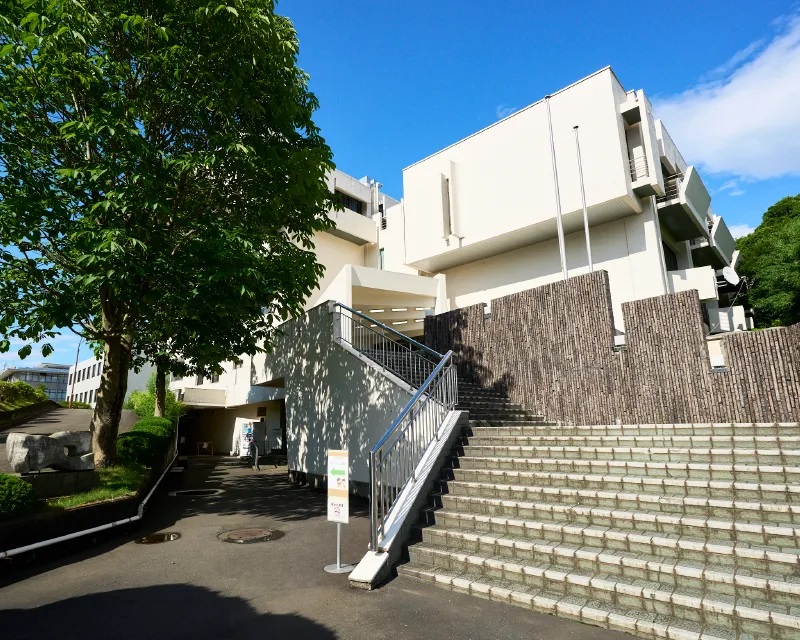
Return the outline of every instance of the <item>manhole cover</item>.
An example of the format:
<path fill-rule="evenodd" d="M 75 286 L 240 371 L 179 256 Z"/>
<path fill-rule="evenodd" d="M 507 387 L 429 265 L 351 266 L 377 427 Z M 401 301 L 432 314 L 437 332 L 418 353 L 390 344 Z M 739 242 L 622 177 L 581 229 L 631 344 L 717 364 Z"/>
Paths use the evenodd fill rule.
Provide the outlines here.
<path fill-rule="evenodd" d="M 169 493 L 170 496 L 207 496 L 218 495 L 224 491 L 221 489 L 189 489 L 187 490 L 180 490 L 174 491 Z"/>
<path fill-rule="evenodd" d="M 163 533 L 158 533 L 145 536 L 136 540 L 136 544 L 155 544 L 177 540 L 177 539 L 181 538 L 181 534 L 177 532 L 165 532 Z"/>
<path fill-rule="evenodd" d="M 242 529 L 226 532 L 219 535 L 219 539 L 225 542 L 244 544 L 273 541 L 282 538 L 286 533 L 276 530 L 270 530 L 258 528 L 249 528 L 247 529 Z"/>

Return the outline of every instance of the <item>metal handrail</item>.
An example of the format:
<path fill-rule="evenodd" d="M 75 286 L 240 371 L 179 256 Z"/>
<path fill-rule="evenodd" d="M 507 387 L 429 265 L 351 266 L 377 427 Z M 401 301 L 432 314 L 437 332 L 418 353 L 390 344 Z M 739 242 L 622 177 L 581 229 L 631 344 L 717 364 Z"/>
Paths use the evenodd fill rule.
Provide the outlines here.
<path fill-rule="evenodd" d="M 430 445 L 439 438 L 439 429 L 447 414 L 454 409 L 458 401 L 456 369 L 452 361 L 452 351 L 448 351 L 370 452 L 370 550 L 378 552 L 381 548 L 381 540 L 385 532 L 385 524 L 398 498 L 416 478 L 415 470 Z"/>
<path fill-rule="evenodd" d="M 676 175 L 665 177 L 664 182 L 664 190 L 665 192 L 663 196 L 659 196 L 655 199 L 657 204 L 670 201 L 680 197 L 680 187 L 682 182 L 683 176 L 677 173 Z"/>
<path fill-rule="evenodd" d="M 629 163 L 630 170 L 632 179 L 634 182 L 638 180 L 649 176 L 649 167 L 646 156 L 641 156 L 637 158 L 630 158 Z"/>
<path fill-rule="evenodd" d="M 429 353 L 439 359 L 443 358 L 443 354 L 439 353 L 423 344 L 396 330 L 382 323 L 377 320 L 358 311 L 342 303 L 336 302 L 334 306 L 344 309 L 356 315 L 372 324 L 374 324 L 380 327 L 384 330 L 388 331 L 402 340 L 408 342 Z"/>

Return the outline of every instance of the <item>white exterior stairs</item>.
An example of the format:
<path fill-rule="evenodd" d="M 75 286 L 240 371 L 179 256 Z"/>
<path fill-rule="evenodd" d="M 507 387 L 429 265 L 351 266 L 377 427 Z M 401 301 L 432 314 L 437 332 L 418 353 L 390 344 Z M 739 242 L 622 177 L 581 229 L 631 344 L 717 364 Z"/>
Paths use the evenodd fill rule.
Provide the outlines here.
<path fill-rule="evenodd" d="M 461 407 L 470 408 L 470 426 L 444 475 L 417 532 L 417 542 L 408 546 L 409 562 L 398 567 L 398 574 L 431 581 L 440 586 L 624 632 L 646 639 L 700 639 L 771 640 L 800 638 L 800 424 L 617 425 L 563 426 L 547 423 L 497 393 L 460 382 Z"/>

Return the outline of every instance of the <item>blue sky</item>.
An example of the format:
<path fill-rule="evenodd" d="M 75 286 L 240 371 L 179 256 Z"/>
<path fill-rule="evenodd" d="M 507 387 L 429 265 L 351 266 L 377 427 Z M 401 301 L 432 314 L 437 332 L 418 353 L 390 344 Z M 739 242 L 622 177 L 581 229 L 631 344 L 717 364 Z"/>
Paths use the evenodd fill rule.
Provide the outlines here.
<path fill-rule="evenodd" d="M 402 2 L 283 0 L 277 10 L 293 19 L 300 38 L 300 60 L 322 105 L 316 119 L 334 153 L 338 168 L 352 175 L 376 177 L 391 196 L 402 196 L 402 168 L 606 65 L 611 65 L 627 89 L 644 89 L 689 163 L 698 165 L 713 197 L 713 207 L 740 234 L 757 225 L 764 210 L 782 196 L 800 194 L 800 3 L 770 0 L 639 2 L 604 0 L 576 2 L 436 0 Z M 73 362 L 78 338 L 67 334 L 53 343 L 56 350 L 48 361 Z M 0 365 L 17 363 L 16 344 L 9 354 L 0 354 Z M 34 354 L 26 362 L 42 360 Z M 84 346 L 80 358 L 90 355 Z"/>

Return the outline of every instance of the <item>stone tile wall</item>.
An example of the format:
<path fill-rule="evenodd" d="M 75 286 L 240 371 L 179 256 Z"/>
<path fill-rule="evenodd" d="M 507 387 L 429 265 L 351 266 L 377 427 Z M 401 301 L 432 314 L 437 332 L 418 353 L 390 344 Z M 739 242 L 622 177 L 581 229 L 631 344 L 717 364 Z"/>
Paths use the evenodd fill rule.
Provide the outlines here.
<path fill-rule="evenodd" d="M 614 328 L 608 276 L 604 270 L 492 300 L 489 318 L 481 304 L 425 318 L 426 343 L 442 352 L 452 348 L 457 358 L 460 378 L 501 389 L 513 400 L 542 413 L 548 418 L 580 424 L 625 423 L 738 422 L 800 421 L 800 325 L 764 331 L 738 333 L 722 338 L 728 371 L 711 371 L 698 295 L 694 290 L 623 304 L 627 351 L 613 351 Z"/>

